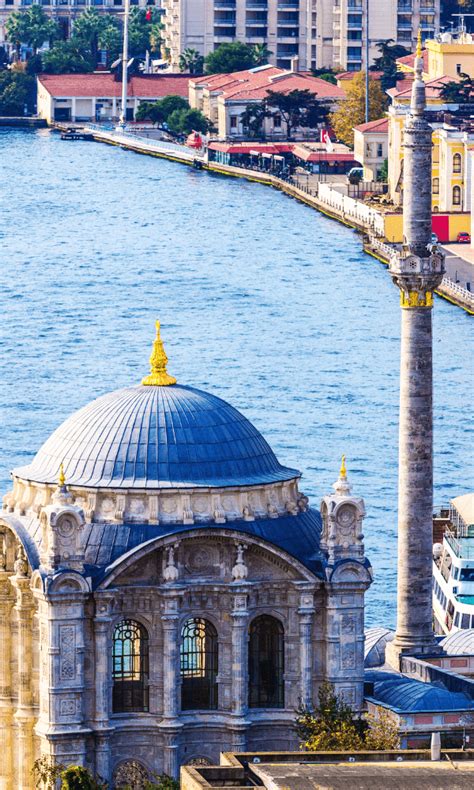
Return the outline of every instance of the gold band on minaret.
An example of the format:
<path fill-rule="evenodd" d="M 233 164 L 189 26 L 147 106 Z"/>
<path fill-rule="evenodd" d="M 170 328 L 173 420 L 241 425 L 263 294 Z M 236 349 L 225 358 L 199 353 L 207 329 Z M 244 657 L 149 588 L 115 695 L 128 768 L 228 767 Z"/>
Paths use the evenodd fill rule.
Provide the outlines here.
<path fill-rule="evenodd" d="M 152 352 L 150 358 L 150 367 L 151 371 L 149 375 L 142 379 L 142 385 L 149 386 L 169 386 L 176 383 L 176 379 L 167 373 L 167 365 L 168 359 L 166 354 L 164 348 L 160 333 L 160 323 L 157 319 L 156 324 L 156 339 L 154 340 Z"/>

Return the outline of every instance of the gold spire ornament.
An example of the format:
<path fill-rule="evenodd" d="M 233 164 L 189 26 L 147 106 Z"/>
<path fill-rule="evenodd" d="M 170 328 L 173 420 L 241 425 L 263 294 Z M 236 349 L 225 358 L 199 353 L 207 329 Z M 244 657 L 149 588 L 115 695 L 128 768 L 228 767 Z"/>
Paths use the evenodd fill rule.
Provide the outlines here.
<path fill-rule="evenodd" d="M 157 319 L 156 324 L 156 339 L 154 340 L 152 352 L 150 358 L 150 367 L 151 371 L 149 375 L 142 379 L 142 385 L 149 386 L 169 386 L 176 383 L 176 379 L 167 373 L 167 365 L 168 359 L 166 354 L 164 348 L 160 333 L 160 323 Z"/>
<path fill-rule="evenodd" d="M 419 28 L 418 33 L 417 42 L 416 55 L 417 59 L 422 57 L 422 39 L 421 28 Z"/>
<path fill-rule="evenodd" d="M 346 457 L 344 454 L 342 455 L 340 471 L 339 473 L 340 479 L 346 479 L 347 477 L 346 461 Z"/>
<path fill-rule="evenodd" d="M 60 487 L 64 487 L 66 482 L 66 479 L 64 471 L 64 466 L 63 462 L 61 462 L 59 467 L 58 484 Z"/>

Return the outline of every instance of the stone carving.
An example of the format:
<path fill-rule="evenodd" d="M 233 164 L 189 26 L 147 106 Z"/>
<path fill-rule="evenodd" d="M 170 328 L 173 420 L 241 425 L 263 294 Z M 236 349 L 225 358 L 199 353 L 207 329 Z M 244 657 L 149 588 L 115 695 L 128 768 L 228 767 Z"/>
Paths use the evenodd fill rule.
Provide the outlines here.
<path fill-rule="evenodd" d="M 28 563 L 24 549 L 22 544 L 19 542 L 16 554 L 16 559 L 14 565 L 14 569 L 17 577 L 26 577 L 28 573 Z"/>
<path fill-rule="evenodd" d="M 174 546 L 170 546 L 167 551 L 167 563 L 163 573 L 163 577 L 165 582 L 172 583 L 177 581 L 179 576 L 179 572 L 176 566 L 174 557 L 175 551 L 178 547 L 177 542 Z"/>
<path fill-rule="evenodd" d="M 77 525 L 71 517 L 67 515 L 58 518 L 56 527 L 59 535 L 65 542 L 70 542 L 74 535 L 75 530 Z"/>
<path fill-rule="evenodd" d="M 356 653 L 355 644 L 349 643 L 342 646 L 341 668 L 345 670 L 352 669 L 356 668 Z"/>
<path fill-rule="evenodd" d="M 236 561 L 232 569 L 232 576 L 234 581 L 242 581 L 246 579 L 248 575 L 248 569 L 244 559 L 244 552 L 247 548 L 246 544 L 239 543 L 237 546 L 237 556 Z"/>
<path fill-rule="evenodd" d="M 60 700 L 60 717 L 67 718 L 75 715 L 76 711 L 76 700 L 69 698 L 65 698 Z"/>
<path fill-rule="evenodd" d="M 133 790 L 144 790 L 149 780 L 149 774 L 145 767 L 136 760 L 132 759 L 123 762 L 118 765 L 114 773 L 114 787 L 118 790 L 126 790 L 126 788 L 133 788 Z"/>
<path fill-rule="evenodd" d="M 187 761 L 186 765 L 191 766 L 200 767 L 210 766 L 213 764 L 212 761 L 205 757 L 194 757 Z"/>
<path fill-rule="evenodd" d="M 62 625 L 60 628 L 60 675 L 62 679 L 69 680 L 75 678 L 76 668 L 76 638 L 75 627 Z"/>
<path fill-rule="evenodd" d="M 354 634 L 356 630 L 356 617 L 352 614 L 343 614 L 341 620 L 341 633 L 346 634 Z"/>

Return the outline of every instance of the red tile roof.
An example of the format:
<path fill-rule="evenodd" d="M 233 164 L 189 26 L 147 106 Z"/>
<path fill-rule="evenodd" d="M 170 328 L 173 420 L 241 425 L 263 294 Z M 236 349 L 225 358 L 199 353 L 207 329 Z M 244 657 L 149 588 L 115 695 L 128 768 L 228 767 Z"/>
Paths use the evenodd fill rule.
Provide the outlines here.
<path fill-rule="evenodd" d="M 39 75 L 38 79 L 50 94 L 55 97 L 121 97 L 121 82 L 115 80 L 114 75 L 107 73 L 94 73 L 90 74 Z M 130 78 L 128 85 L 128 95 L 132 97 L 154 99 L 170 95 L 179 95 L 188 98 L 188 91 L 189 75 L 173 74 L 134 76 Z"/>
<path fill-rule="evenodd" d="M 267 66 L 260 68 L 226 74 L 211 75 L 192 79 L 190 84 L 199 85 L 210 91 L 217 91 L 227 100 L 260 100 L 266 97 L 270 90 L 277 92 L 286 93 L 296 89 L 301 90 L 309 89 L 314 95 L 324 99 L 345 99 L 345 91 L 337 86 L 324 80 L 312 76 L 306 72 L 291 72 L 272 66 Z"/>
<path fill-rule="evenodd" d="M 366 133 L 388 133 L 389 122 L 387 117 L 367 122 L 354 127 L 354 130 L 360 131 Z"/>
<path fill-rule="evenodd" d="M 401 64 L 409 68 L 414 70 L 414 62 L 416 57 L 416 53 L 412 53 L 397 59 L 395 63 Z M 423 63 L 423 71 L 427 73 L 428 67 L 428 50 L 424 49 L 422 53 Z"/>
<path fill-rule="evenodd" d="M 444 76 L 439 78 L 433 79 L 425 82 L 426 94 L 427 99 L 435 99 L 439 97 L 439 93 L 442 87 L 449 82 L 456 81 L 456 78 Z M 405 80 L 396 84 L 397 86 L 388 90 L 387 94 L 393 98 L 400 100 L 410 100 L 413 80 L 405 81 Z"/>
<path fill-rule="evenodd" d="M 347 71 L 336 74 L 335 76 L 338 81 L 349 81 L 353 79 L 356 75 L 360 74 L 360 71 Z M 379 80 L 383 73 L 382 71 L 369 71 L 369 75 L 370 79 Z"/>

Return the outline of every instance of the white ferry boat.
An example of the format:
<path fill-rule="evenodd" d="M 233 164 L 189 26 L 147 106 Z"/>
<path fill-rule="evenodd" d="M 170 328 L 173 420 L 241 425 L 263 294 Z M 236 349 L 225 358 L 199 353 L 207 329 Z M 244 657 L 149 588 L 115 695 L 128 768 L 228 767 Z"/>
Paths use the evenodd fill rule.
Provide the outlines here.
<path fill-rule="evenodd" d="M 433 570 L 433 608 L 435 632 L 441 635 L 449 634 L 462 629 L 474 628 L 474 492 L 451 499 L 449 509 L 442 510 L 434 519 Z"/>

